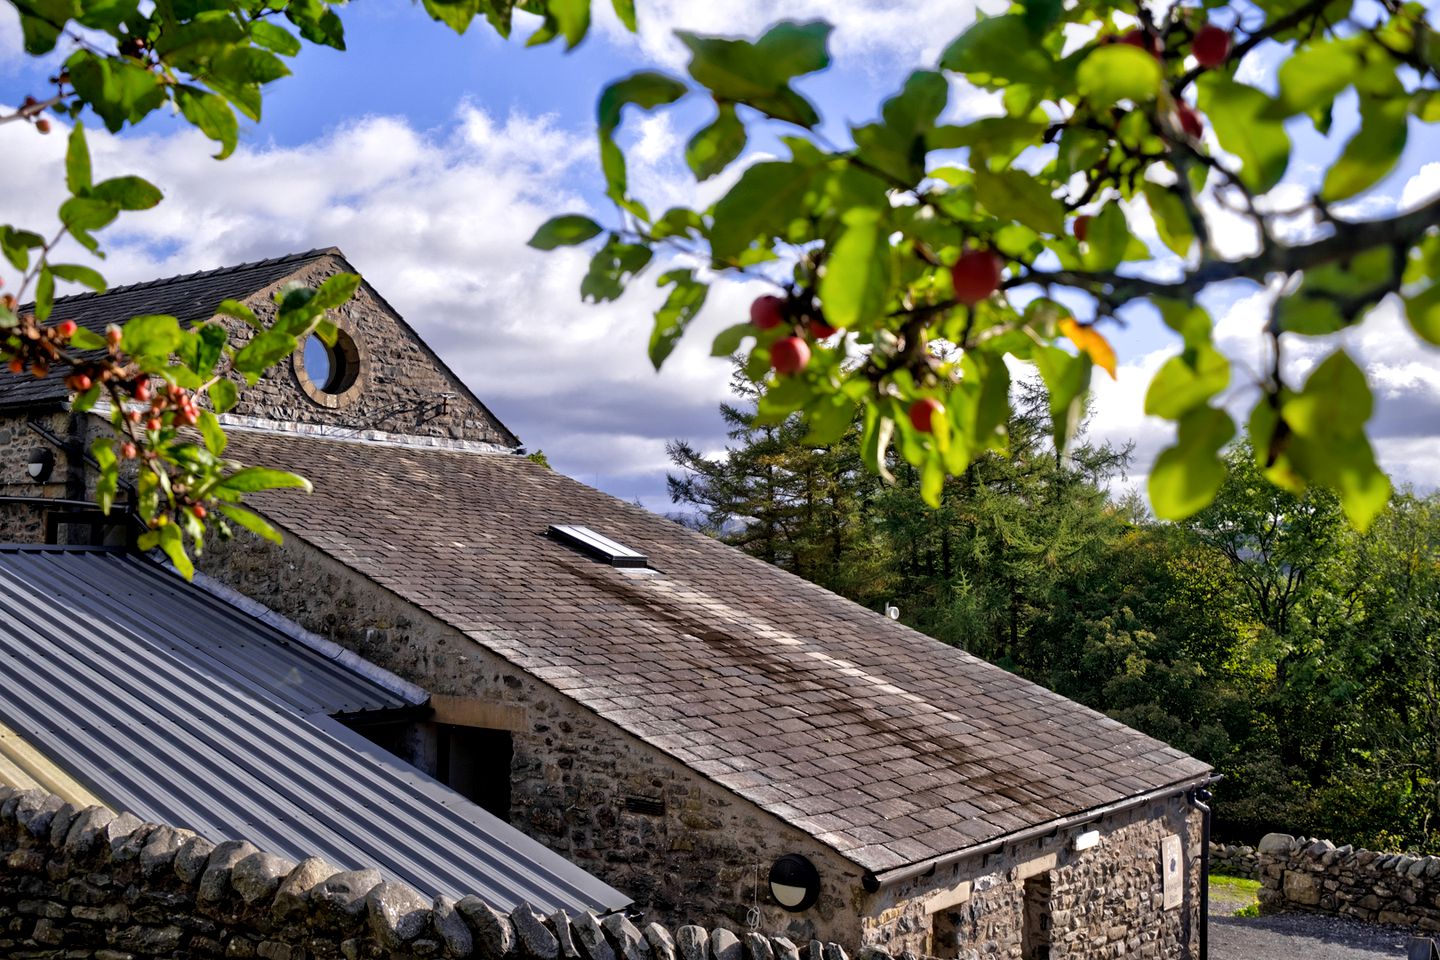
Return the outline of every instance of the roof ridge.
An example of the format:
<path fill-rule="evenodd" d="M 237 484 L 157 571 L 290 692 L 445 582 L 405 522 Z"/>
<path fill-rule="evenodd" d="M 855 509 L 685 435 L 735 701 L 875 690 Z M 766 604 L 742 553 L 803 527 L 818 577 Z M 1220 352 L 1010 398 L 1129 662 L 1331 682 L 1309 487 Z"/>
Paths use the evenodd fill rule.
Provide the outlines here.
<path fill-rule="evenodd" d="M 276 257 L 148 280 L 108 288 L 102 292 L 91 291 L 55 298 L 55 305 L 72 303 L 119 293 L 143 289 L 150 289 L 188 281 L 260 267 L 276 265 L 291 261 L 298 262 L 325 255 L 344 256 L 339 247 L 334 245 L 324 248 L 316 248 L 302 252 L 296 252 Z"/>

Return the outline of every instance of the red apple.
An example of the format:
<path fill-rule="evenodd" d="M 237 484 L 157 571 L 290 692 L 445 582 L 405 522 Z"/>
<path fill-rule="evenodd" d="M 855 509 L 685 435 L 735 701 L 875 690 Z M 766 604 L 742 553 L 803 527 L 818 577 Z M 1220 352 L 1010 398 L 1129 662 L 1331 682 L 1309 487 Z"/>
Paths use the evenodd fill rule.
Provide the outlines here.
<path fill-rule="evenodd" d="M 1001 259 L 995 252 L 984 248 L 965 252 L 951 269 L 956 299 L 967 306 L 973 306 L 991 296 L 999 287 L 1003 265 Z"/>
<path fill-rule="evenodd" d="M 1134 46 L 1149 52 L 1157 59 L 1161 59 L 1164 52 L 1164 45 L 1160 37 L 1151 34 L 1139 27 L 1128 32 L 1121 37 L 1120 42 Z"/>
<path fill-rule="evenodd" d="M 191 511 L 194 517 L 204 520 L 208 512 L 204 505 L 196 503 L 191 507 Z"/>
<path fill-rule="evenodd" d="M 65 320 L 58 324 L 55 329 L 58 336 L 63 339 L 68 339 L 74 336 L 78 328 L 76 323 L 72 320 Z"/>
<path fill-rule="evenodd" d="M 826 339 L 832 336 L 838 332 L 838 328 L 832 326 L 820 319 L 816 318 L 812 318 L 808 324 L 808 329 L 811 336 L 818 340 Z"/>
<path fill-rule="evenodd" d="M 1230 34 L 1218 27 L 1208 24 L 1196 31 L 1192 46 L 1192 53 L 1199 66 L 1207 69 L 1216 67 L 1224 63 L 1230 52 L 1231 41 Z"/>
<path fill-rule="evenodd" d="M 918 431 L 924 433 L 931 433 L 933 428 L 933 418 L 938 415 L 944 416 L 944 408 L 940 401 L 933 398 L 923 398 L 916 401 L 909 407 L 908 414 L 913 427 Z"/>
<path fill-rule="evenodd" d="M 1198 140 L 1202 138 L 1204 130 L 1203 123 L 1198 113 L 1186 103 L 1179 103 L 1176 109 L 1176 116 L 1181 129 L 1189 138 Z"/>
<path fill-rule="evenodd" d="M 770 295 L 760 297 L 753 301 L 750 310 L 751 323 L 760 330 L 775 328 L 785 321 L 786 307 L 786 301 L 779 297 Z"/>
<path fill-rule="evenodd" d="M 805 368 L 810 359 L 810 349 L 804 340 L 795 336 L 788 336 L 777 341 L 770 347 L 771 365 L 778 374 L 785 375 L 793 374 Z"/>

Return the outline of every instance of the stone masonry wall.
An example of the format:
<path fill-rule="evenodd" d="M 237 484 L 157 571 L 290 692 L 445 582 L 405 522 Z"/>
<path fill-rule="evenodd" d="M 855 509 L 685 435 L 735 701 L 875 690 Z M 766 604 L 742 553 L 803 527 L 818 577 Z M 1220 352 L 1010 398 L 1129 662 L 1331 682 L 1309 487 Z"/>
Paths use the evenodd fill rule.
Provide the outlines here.
<path fill-rule="evenodd" d="M 190 833 L 97 807 L 80 810 L 52 795 L 0 785 L 0 955 L 15 960 L 133 960 L 175 957 L 280 960 L 423 960 L 849 960 L 838 943 L 801 942 L 689 925 L 674 930 L 653 922 L 641 929 L 621 915 L 567 914 L 560 910 L 547 919 L 524 903 L 505 915 L 476 898 L 425 897 L 405 884 L 386 880 L 374 869 L 339 872 L 316 857 L 295 863 L 240 841 L 213 842 Z M 869 947 L 858 952 L 857 960 L 890 960 L 885 952 Z"/>
<path fill-rule="evenodd" d="M 1234 845 L 1212 842 L 1210 846 L 1210 873 L 1215 874 L 1236 877 L 1252 880 L 1260 880 L 1260 858 L 1256 849 L 1248 845 Z"/>
<path fill-rule="evenodd" d="M 27 425 L 27 416 L 0 416 L 0 496 L 63 498 L 67 496 L 67 479 L 70 474 L 70 464 L 63 450 L 57 449 Z M 0 502 L 0 543 L 42 543 L 45 536 L 44 509 L 37 505 Z M 33 450 L 47 448 L 55 457 L 53 472 L 46 483 L 37 483 L 28 475 L 27 468 Z M 58 437 L 66 439 L 71 417 L 63 411 L 35 415 L 34 421 Z"/>
<path fill-rule="evenodd" d="M 405 327 L 365 283 L 349 302 L 328 315 L 353 338 L 360 352 L 361 378 L 354 398 L 334 408 L 307 397 L 295 370 L 302 362 L 300 354 L 279 363 L 252 387 L 241 386 L 241 399 L 233 414 L 283 422 L 457 439 L 512 446 L 516 441 L 494 415 L 472 400 L 461 381 L 448 371 L 422 340 Z M 345 268 L 342 260 L 327 256 L 293 277 L 313 286 Z M 268 323 L 275 310 L 269 290 L 247 301 L 260 319 Z M 250 336 L 250 328 L 241 322 L 220 318 L 231 330 L 237 344 Z"/>
<path fill-rule="evenodd" d="M 969 959 L 1021 958 L 1025 881 L 1049 878 L 1049 957 L 1077 960 L 1119 957 L 1171 958 L 1183 956 L 1185 946 L 1193 941 L 1199 921 L 1201 816 L 1178 795 L 1114 814 L 1084 828 L 1100 831 L 1100 844 L 1083 852 L 1073 850 L 1074 829 L 1010 846 L 1003 852 L 966 860 L 930 876 L 895 885 L 877 893 L 863 924 L 864 940 L 897 952 L 907 950 Z M 1165 908 L 1161 840 L 1168 835 L 1178 835 L 1183 858 L 1179 904 Z M 954 944 L 941 943 L 935 934 L 942 929 L 956 934 Z"/>
<path fill-rule="evenodd" d="M 1440 930 L 1440 857 L 1380 853 L 1345 845 L 1337 847 L 1330 841 L 1271 834 L 1262 839 L 1259 849 L 1262 888 L 1259 894 L 1261 910 L 1268 913 L 1290 911 L 1331 914 L 1371 922 L 1401 925 L 1432 932 Z"/>

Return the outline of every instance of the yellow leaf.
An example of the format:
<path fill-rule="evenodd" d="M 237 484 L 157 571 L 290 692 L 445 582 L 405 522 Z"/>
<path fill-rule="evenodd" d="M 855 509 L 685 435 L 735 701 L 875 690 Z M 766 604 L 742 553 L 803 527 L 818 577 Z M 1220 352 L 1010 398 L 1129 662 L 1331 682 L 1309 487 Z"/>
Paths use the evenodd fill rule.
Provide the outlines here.
<path fill-rule="evenodd" d="M 1088 355 L 1093 363 L 1107 372 L 1112 379 L 1116 379 L 1116 355 L 1108 340 L 1091 326 L 1081 324 L 1070 316 L 1059 320 L 1059 329 L 1067 337 L 1084 353 Z"/>

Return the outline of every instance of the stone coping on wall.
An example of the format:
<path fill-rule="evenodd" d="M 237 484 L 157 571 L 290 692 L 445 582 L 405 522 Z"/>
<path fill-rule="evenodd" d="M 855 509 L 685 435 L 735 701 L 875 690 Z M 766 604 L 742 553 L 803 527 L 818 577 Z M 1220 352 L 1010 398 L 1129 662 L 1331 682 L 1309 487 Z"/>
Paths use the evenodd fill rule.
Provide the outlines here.
<path fill-rule="evenodd" d="M 1440 857 L 1375 852 L 1325 840 L 1271 833 L 1262 840 L 1258 848 L 1262 888 L 1258 896 L 1263 913 L 1293 911 L 1319 913 L 1440 932 Z"/>
<path fill-rule="evenodd" d="M 1260 857 L 1255 847 L 1241 844 L 1229 844 L 1211 841 L 1209 848 L 1209 873 L 1255 880 L 1260 879 Z"/>
<path fill-rule="evenodd" d="M 274 960 L 376 960 L 381 957 L 495 960 L 851 960 L 843 946 L 690 924 L 671 929 L 654 922 L 642 925 L 621 914 L 569 916 L 563 909 L 547 918 L 525 903 L 505 914 L 475 896 L 430 898 L 371 869 L 340 871 L 316 857 L 296 863 L 238 840 L 214 843 L 189 831 L 151 823 L 98 806 L 80 808 L 44 791 L 0 785 L 0 956 L 42 960 L 86 955 L 102 960 L 179 956 Z M 893 960 L 887 950 L 862 945 L 854 960 Z"/>

